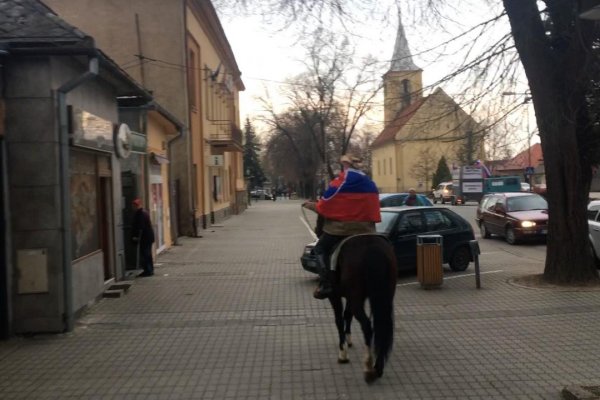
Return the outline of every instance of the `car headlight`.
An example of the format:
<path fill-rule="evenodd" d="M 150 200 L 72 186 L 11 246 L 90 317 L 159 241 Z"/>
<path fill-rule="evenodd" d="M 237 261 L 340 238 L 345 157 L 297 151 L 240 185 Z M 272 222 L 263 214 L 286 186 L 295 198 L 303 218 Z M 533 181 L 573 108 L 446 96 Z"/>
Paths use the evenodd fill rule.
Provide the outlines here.
<path fill-rule="evenodd" d="M 531 221 L 522 221 L 521 224 L 522 227 L 525 228 L 530 228 L 535 226 L 536 224 L 535 222 Z"/>

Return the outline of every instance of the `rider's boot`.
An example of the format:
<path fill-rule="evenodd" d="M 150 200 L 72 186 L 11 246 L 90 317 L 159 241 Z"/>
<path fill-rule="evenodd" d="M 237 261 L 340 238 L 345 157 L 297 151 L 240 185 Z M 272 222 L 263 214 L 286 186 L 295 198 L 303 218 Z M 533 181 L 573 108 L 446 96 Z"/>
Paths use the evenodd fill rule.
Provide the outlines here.
<path fill-rule="evenodd" d="M 319 266 L 318 272 L 320 279 L 319 285 L 313 293 L 313 297 L 317 299 L 323 299 L 327 298 L 332 294 L 333 290 L 331 280 L 331 272 L 328 267 L 326 263 L 323 255 L 318 255 L 316 256 Z"/>

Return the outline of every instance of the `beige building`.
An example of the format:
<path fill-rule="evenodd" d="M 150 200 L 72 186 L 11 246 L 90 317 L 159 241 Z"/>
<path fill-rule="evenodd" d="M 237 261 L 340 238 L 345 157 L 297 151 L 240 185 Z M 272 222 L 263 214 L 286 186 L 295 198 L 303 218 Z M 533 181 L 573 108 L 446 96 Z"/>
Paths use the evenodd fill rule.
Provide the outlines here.
<path fill-rule="evenodd" d="M 372 155 L 371 167 L 373 178 L 381 193 L 406 192 L 411 187 L 420 192 L 428 192 L 431 188 L 431 177 L 436 170 L 439 159 L 444 155 L 449 165 L 458 164 L 458 153 L 471 145 L 473 159 L 483 158 L 483 141 L 476 137 L 477 124 L 456 102 L 439 87 L 427 96 L 423 96 L 422 70 L 414 64 L 402 26 L 400 21 L 393 57 L 389 71 L 384 76 L 384 110 L 385 128 L 371 145 Z"/>
<path fill-rule="evenodd" d="M 162 194 L 169 193 L 173 204 L 172 211 L 176 224 L 176 235 L 198 235 L 202 229 L 246 208 L 246 199 L 243 175 L 242 138 L 239 117 L 239 91 L 244 90 L 241 73 L 212 3 L 207 0 L 130 0 L 123 2 L 88 0 L 49 0 L 45 2 L 67 21 L 91 34 L 105 51 L 136 80 L 153 93 L 155 100 L 185 125 L 183 136 L 170 142 L 163 154 L 168 154 L 171 180 L 168 193 L 163 186 Z M 155 141 L 149 143 L 151 152 L 160 148 Z"/>

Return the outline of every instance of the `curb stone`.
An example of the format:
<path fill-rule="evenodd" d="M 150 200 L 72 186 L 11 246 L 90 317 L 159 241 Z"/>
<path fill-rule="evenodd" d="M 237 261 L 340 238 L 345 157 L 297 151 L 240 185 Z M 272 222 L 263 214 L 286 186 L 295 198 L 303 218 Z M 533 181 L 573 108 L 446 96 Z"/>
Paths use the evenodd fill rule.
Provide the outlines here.
<path fill-rule="evenodd" d="M 562 398 L 565 400 L 600 400 L 600 386 L 568 386 L 562 389 Z"/>

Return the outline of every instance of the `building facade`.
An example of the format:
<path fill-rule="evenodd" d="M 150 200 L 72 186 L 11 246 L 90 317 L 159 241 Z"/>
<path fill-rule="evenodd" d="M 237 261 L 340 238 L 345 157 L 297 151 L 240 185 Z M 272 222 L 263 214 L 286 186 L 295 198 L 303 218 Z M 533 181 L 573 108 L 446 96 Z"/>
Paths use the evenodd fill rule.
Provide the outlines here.
<path fill-rule="evenodd" d="M 246 208 L 247 198 L 243 176 L 242 137 L 239 118 L 239 91 L 244 90 L 240 70 L 211 1 L 189 0 L 132 0 L 125 2 L 102 2 L 91 0 L 47 0 L 48 4 L 68 21 L 93 35 L 100 46 L 143 86 L 152 92 L 156 100 L 185 125 L 183 136 L 172 143 L 170 163 L 172 171 L 170 192 L 176 200 L 177 231 L 175 235 L 199 235 L 202 229 Z"/>
<path fill-rule="evenodd" d="M 5 154 L 2 172 L 6 195 L 3 200 L 5 257 L 2 261 L 4 284 L 0 289 L 7 313 L 1 316 L 7 333 L 32 332 L 53 332 L 71 330 L 77 313 L 96 300 L 109 284 L 122 279 L 125 274 L 122 217 L 121 163 L 127 157 L 125 153 L 127 137 L 119 136 L 118 97 L 126 97 L 139 105 L 151 102 L 151 96 L 95 46 L 93 39 L 63 21 L 37 0 L 7 1 L 0 12 L 4 21 L 0 29 L 0 39 L 4 49 L 1 56 L 4 73 L 0 82 L 4 115 L 2 126 Z"/>

